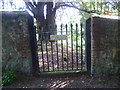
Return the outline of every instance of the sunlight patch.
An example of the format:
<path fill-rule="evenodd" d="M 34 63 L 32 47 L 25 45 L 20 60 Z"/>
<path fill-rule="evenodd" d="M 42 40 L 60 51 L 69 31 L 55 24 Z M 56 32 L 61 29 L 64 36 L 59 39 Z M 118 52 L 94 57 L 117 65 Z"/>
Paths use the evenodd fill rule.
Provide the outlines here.
<path fill-rule="evenodd" d="M 120 16 L 115 15 L 109 16 L 111 15 L 103 15 L 93 14 L 92 17 L 99 17 L 103 18 L 116 19 L 120 19 Z"/>

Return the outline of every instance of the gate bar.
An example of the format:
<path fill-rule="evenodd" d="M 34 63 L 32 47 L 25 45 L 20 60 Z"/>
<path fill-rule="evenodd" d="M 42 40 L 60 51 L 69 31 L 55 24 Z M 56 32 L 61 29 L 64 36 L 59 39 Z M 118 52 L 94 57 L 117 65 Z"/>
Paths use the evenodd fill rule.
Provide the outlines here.
<path fill-rule="evenodd" d="M 53 44 L 51 40 L 51 48 L 52 60 L 52 66 L 54 72 L 54 67 L 53 56 Z"/>
<path fill-rule="evenodd" d="M 58 42 L 56 40 L 56 44 L 57 56 L 57 66 L 58 64 L 57 68 L 59 71 L 59 63 L 58 52 Z"/>
<path fill-rule="evenodd" d="M 72 54 L 71 53 L 72 63 L 72 71 L 73 69 L 73 25 L 71 23 L 71 48 L 72 46 L 71 50 Z"/>
<path fill-rule="evenodd" d="M 82 27 L 83 27 L 81 23 L 80 27 L 81 25 L 81 70 L 83 70 L 83 51 L 82 42 L 83 44 L 82 40 L 83 36 Z"/>
<path fill-rule="evenodd" d="M 48 70 L 49 72 L 49 65 L 48 54 L 48 49 L 47 45 L 48 45 L 46 40 L 46 50 L 47 58 Z"/>
<path fill-rule="evenodd" d="M 68 56 L 68 38 L 67 36 L 66 45 L 67 57 L 67 71 L 68 69 L 68 59 L 69 61 Z M 67 26 L 68 28 L 67 23 L 65 27 L 66 27 L 66 34 L 68 37 L 68 30 Z"/>
<path fill-rule="evenodd" d="M 64 70 L 64 66 L 63 59 L 63 40 L 61 40 L 61 47 L 62 51 L 61 49 L 62 57 L 62 70 Z M 61 25 L 61 36 L 62 34 L 62 23 Z"/>
<path fill-rule="evenodd" d="M 41 41 L 41 45 L 42 57 L 43 69 L 44 72 L 44 60 L 43 51 L 42 40 Z"/>
<path fill-rule="evenodd" d="M 78 71 L 78 24 L 76 24 L 76 62 L 77 66 L 76 68 Z"/>

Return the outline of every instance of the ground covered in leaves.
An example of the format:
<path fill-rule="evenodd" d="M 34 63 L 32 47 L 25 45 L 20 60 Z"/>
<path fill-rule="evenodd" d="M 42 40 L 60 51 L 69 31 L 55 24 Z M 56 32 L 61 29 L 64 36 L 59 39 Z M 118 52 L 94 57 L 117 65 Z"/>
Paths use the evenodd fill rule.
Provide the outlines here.
<path fill-rule="evenodd" d="M 49 75 L 33 76 L 23 76 L 18 80 L 12 84 L 8 86 L 5 87 L 12 88 L 117 88 L 119 87 L 120 89 L 120 83 L 119 78 L 114 76 L 115 77 L 104 77 L 100 78 L 96 77 L 92 77 L 89 75 L 74 74 L 70 74 L 66 75 L 62 74 L 63 75 Z"/>

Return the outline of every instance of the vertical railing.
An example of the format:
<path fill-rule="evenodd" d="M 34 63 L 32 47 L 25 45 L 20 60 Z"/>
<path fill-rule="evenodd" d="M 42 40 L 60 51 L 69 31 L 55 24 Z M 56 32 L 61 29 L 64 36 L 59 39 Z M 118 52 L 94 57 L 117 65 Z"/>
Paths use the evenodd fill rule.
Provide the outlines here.
<path fill-rule="evenodd" d="M 46 52 L 47 58 L 48 70 L 49 72 L 49 64 L 48 53 L 48 42 L 46 40 Z"/>
<path fill-rule="evenodd" d="M 60 27 L 60 35 L 66 34 L 67 37 L 66 42 L 63 43 L 63 41 L 61 38 L 60 42 L 57 40 L 54 41 L 52 40 L 49 41 L 47 40 L 46 39 L 45 42 L 41 36 L 40 42 L 41 40 L 40 46 L 41 44 L 41 51 L 42 67 L 42 71 L 51 71 L 68 70 L 79 70 L 79 69 L 83 70 L 83 26 L 84 25 L 80 24 L 80 28 L 78 28 L 78 24 L 75 25 L 75 28 L 73 28 L 73 24 L 70 24 L 70 28 L 68 31 L 68 25 L 66 24 L 64 28 L 62 24 Z M 51 32 L 44 32 L 44 35 L 48 36 L 46 35 L 49 33 Z M 42 36 L 43 34 L 43 32 L 41 32 L 40 35 Z M 57 65 L 57 70 L 56 68 Z M 79 50 L 80 48 L 80 52 Z M 78 43 L 79 42 L 81 43 Z M 64 60 L 65 59 L 67 60 Z"/>
<path fill-rule="evenodd" d="M 71 52 L 72 64 L 72 71 L 73 69 L 73 25 L 71 23 Z"/>
<path fill-rule="evenodd" d="M 78 24 L 76 24 L 76 68 L 78 71 Z"/>
<path fill-rule="evenodd" d="M 54 64 L 53 59 L 54 61 L 53 56 L 53 42 L 51 40 L 51 52 L 52 56 L 51 61 L 52 59 L 52 66 L 54 72 Z"/>
<path fill-rule="evenodd" d="M 66 36 L 67 34 L 66 46 L 67 58 L 67 71 L 68 69 L 68 28 L 67 23 L 65 27 L 66 27 Z"/>
<path fill-rule="evenodd" d="M 83 33 L 82 28 L 83 28 L 82 24 L 80 24 L 81 30 L 81 71 L 83 68 L 83 42 L 82 41 L 83 37 Z"/>
<path fill-rule="evenodd" d="M 43 41 L 41 39 L 41 46 L 42 58 L 43 68 L 43 72 L 45 70 L 44 67 L 44 60 L 43 49 Z"/>
<path fill-rule="evenodd" d="M 63 40 L 61 40 L 61 48 L 62 60 L 62 70 L 64 70 L 64 66 L 63 55 Z M 62 33 L 63 26 L 61 24 L 61 36 L 63 32 Z"/>
<path fill-rule="evenodd" d="M 57 68 L 59 71 L 59 61 L 58 50 L 58 42 L 56 40 L 56 45 L 57 57 Z"/>

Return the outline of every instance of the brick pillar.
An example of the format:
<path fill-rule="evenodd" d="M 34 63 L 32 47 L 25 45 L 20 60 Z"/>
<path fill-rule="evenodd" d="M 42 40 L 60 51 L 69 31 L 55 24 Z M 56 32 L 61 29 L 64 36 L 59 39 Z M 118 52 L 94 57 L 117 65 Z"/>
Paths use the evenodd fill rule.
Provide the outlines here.
<path fill-rule="evenodd" d="M 111 75 L 115 75 L 119 72 L 120 68 L 120 60 L 117 58 L 120 58 L 120 32 L 119 34 L 120 30 L 120 26 L 118 26 L 118 22 L 120 22 L 120 20 L 107 18 L 99 17 L 92 17 L 92 22 L 91 39 L 91 47 L 92 51 L 91 55 L 92 67 L 92 74 L 95 76 L 102 76 Z"/>
<path fill-rule="evenodd" d="M 28 13 L 23 11 L 24 12 L 15 11 L 13 12 L 2 12 L 2 69 L 3 71 L 12 70 L 16 71 L 20 73 L 31 75 L 35 73 L 38 69 L 37 61 L 36 56 L 37 56 L 35 42 L 35 33 L 33 25 L 33 19 Z"/>

